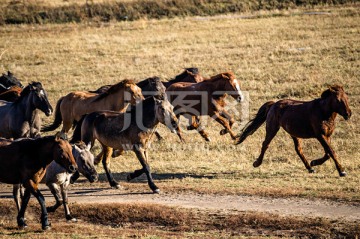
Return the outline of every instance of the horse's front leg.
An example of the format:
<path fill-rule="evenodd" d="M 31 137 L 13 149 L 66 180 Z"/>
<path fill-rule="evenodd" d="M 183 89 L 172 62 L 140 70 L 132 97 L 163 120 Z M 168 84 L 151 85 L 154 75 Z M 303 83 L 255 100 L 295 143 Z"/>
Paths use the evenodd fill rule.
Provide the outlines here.
<path fill-rule="evenodd" d="M 61 205 L 63 201 L 61 197 L 59 186 L 55 183 L 47 183 L 47 185 L 49 188 L 55 199 L 55 204 L 53 206 L 47 207 L 47 211 L 50 212 L 55 212 L 58 207 L 61 206 Z"/>
<path fill-rule="evenodd" d="M 322 135 L 317 138 L 319 142 L 320 142 L 324 149 L 326 154 L 328 154 L 334 161 L 336 167 L 341 178 L 342 177 L 346 176 L 346 173 L 339 162 L 338 161 L 337 156 L 335 152 L 330 145 L 327 138 L 323 135 Z M 325 155 L 324 159 L 326 157 Z"/>
<path fill-rule="evenodd" d="M 220 113 L 216 111 L 215 113 L 214 111 L 214 116 L 212 116 L 216 118 L 213 118 L 225 128 L 224 130 L 229 133 L 232 139 L 236 139 L 237 136 L 236 135 L 231 129 L 231 127 L 227 119 L 220 115 Z"/>
<path fill-rule="evenodd" d="M 19 228 L 22 229 L 26 228 L 27 226 L 25 218 L 25 213 L 31 194 L 31 193 L 29 189 L 25 189 L 24 195 L 22 199 L 20 209 L 17 216 L 17 223 Z"/>
<path fill-rule="evenodd" d="M 63 203 L 65 214 L 66 219 L 69 221 L 72 220 L 70 221 L 76 222 L 77 220 L 77 219 L 71 216 L 70 211 L 68 204 L 68 198 L 67 191 L 68 185 L 67 185 L 61 184 L 63 185 L 60 185 L 61 192 L 63 200 Z"/>
<path fill-rule="evenodd" d="M 110 167 L 110 161 L 113 150 L 112 148 L 102 144 L 102 148 L 103 154 L 102 162 L 104 169 L 106 173 L 107 178 L 111 187 L 118 189 L 120 188 L 120 186 L 115 180 L 109 167 Z"/>
<path fill-rule="evenodd" d="M 160 191 L 159 189 L 155 184 L 152 177 L 149 164 L 148 163 L 148 156 L 146 150 L 141 146 L 134 146 L 134 149 L 133 149 L 143 168 L 142 169 L 143 173 L 144 171 L 146 175 L 148 180 L 148 184 L 151 189 L 154 193 L 159 193 Z"/>
<path fill-rule="evenodd" d="M 302 150 L 301 143 L 301 139 L 300 139 L 296 137 L 292 137 L 293 141 L 294 141 L 295 149 L 299 157 L 300 157 L 303 162 L 309 173 L 313 173 L 315 172 L 314 169 L 312 169 L 304 155 Z"/>
<path fill-rule="evenodd" d="M 232 127 L 232 126 L 235 122 L 234 118 L 224 109 L 221 112 L 221 116 L 222 116 L 228 120 L 229 126 L 231 129 Z M 226 135 L 224 134 L 228 133 L 227 129 L 223 129 L 220 131 L 220 135 Z"/>

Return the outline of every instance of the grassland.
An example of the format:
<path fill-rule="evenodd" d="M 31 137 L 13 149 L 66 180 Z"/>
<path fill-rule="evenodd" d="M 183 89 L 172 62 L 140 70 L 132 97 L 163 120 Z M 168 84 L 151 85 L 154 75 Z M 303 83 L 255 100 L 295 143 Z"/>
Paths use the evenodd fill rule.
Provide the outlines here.
<path fill-rule="evenodd" d="M 359 7 L 340 7 L 322 8 L 326 14 L 316 15 L 303 14 L 299 11 L 289 11 L 277 17 L 271 12 L 256 13 L 268 17 L 245 19 L 238 15 L 231 15 L 211 17 L 196 17 L 104 23 L 100 22 L 34 25 L 5 25 L 0 28 L 0 72 L 10 70 L 24 82 L 41 81 L 47 90 L 53 107 L 60 97 L 74 90 L 89 90 L 127 78 L 139 80 L 156 75 L 165 80 L 175 76 L 185 67 L 198 67 L 203 75 L 209 76 L 231 69 L 241 82 L 241 88 L 249 94 L 249 111 L 252 116 L 263 102 L 274 99 L 287 98 L 310 100 L 317 97 L 331 84 L 342 84 L 349 95 L 350 105 L 354 115 L 348 122 L 338 117 L 336 131 L 333 136 L 332 144 L 348 174 L 346 178 L 339 178 L 332 160 L 318 167 L 315 174 L 308 174 L 294 150 L 291 138 L 281 130 L 273 141 L 260 168 L 254 169 L 251 164 L 258 155 L 264 135 L 263 127 L 240 146 L 234 146 L 229 136 L 219 136 L 220 126 L 209 122 L 208 130 L 213 141 L 207 144 L 195 133 L 185 134 L 187 144 L 180 144 L 177 138 L 163 127 L 159 127 L 165 141 L 154 142 L 150 154 L 150 162 L 157 185 L 164 191 L 172 192 L 187 191 L 216 194 L 243 194 L 279 197 L 292 197 L 319 198 L 356 203 L 360 202 L 359 188 L 360 158 L 359 146 L 360 129 L 358 113 L 360 109 L 360 24 Z M 132 171 L 140 167 L 133 153 L 129 153 L 112 161 L 111 167 L 120 179 L 120 173 Z M 323 152 L 316 140 L 307 140 L 303 148 L 306 156 L 311 159 L 321 157 Z M 236 126 L 238 131 L 248 118 L 240 118 Z M 46 124 L 53 119 L 43 117 Z M 149 190 L 144 182 L 143 191 Z M 104 172 L 99 165 L 99 173 Z"/>

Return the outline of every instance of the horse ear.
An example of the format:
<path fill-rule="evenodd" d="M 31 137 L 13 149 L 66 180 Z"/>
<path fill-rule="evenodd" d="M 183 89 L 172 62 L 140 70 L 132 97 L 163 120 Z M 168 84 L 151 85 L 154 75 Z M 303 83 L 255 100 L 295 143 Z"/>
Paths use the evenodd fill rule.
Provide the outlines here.
<path fill-rule="evenodd" d="M 223 73 L 221 74 L 222 76 L 222 78 L 229 79 L 230 79 L 228 75 Z"/>
<path fill-rule="evenodd" d="M 12 76 L 13 75 L 9 70 L 8 72 L 8 76 Z"/>

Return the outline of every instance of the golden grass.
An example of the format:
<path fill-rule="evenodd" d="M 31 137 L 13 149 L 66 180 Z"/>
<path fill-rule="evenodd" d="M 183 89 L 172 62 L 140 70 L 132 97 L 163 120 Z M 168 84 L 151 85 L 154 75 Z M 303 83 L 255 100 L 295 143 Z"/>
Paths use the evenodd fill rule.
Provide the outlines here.
<path fill-rule="evenodd" d="M 360 25 L 359 8 L 328 8 L 326 15 L 289 14 L 285 16 L 251 19 L 243 19 L 233 15 L 211 18 L 193 18 L 165 20 L 145 20 L 115 23 L 61 24 L 4 26 L 0 28 L 0 71 L 12 70 L 23 82 L 42 81 L 54 107 L 58 98 L 74 90 L 92 90 L 102 85 L 114 83 L 126 78 L 142 79 L 156 75 L 166 80 L 181 72 L 184 67 L 198 67 L 203 75 L 209 76 L 231 69 L 241 82 L 242 89 L 250 94 L 250 112 L 252 116 L 265 101 L 287 97 L 305 100 L 316 98 L 331 84 L 342 84 L 348 93 L 353 116 L 348 122 L 338 117 L 336 131 L 333 137 L 332 144 L 348 174 L 346 178 L 339 178 L 332 160 L 316 168 L 316 174 L 309 174 L 296 154 L 290 136 L 281 131 L 271 144 L 261 167 L 254 169 L 252 163 L 259 153 L 264 134 L 263 127 L 240 146 L 234 146 L 229 136 L 219 136 L 220 126 L 211 122 L 208 130 L 213 141 L 205 144 L 198 135 L 192 132 L 185 134 L 187 144 L 181 145 L 177 138 L 161 125 L 160 130 L 165 138 L 165 142 L 154 142 L 150 155 L 150 162 L 156 181 L 162 190 L 189 190 L 215 193 L 260 194 L 258 195 L 316 197 L 359 202 L 359 174 L 360 168 L 358 144 L 359 135 L 360 86 L 359 82 L 360 50 Z M 128 154 L 112 161 L 113 172 L 129 172 L 141 167 L 133 153 Z M 307 140 L 304 146 L 304 152 L 311 159 L 320 157 L 323 153 L 319 143 L 314 140 Z M 194 150 L 191 145 L 197 145 L 205 150 Z M 43 117 L 45 124 L 53 119 Z M 239 124 L 246 123 L 246 118 L 235 127 L 240 130 Z M 98 166 L 99 173 L 104 171 Z"/>

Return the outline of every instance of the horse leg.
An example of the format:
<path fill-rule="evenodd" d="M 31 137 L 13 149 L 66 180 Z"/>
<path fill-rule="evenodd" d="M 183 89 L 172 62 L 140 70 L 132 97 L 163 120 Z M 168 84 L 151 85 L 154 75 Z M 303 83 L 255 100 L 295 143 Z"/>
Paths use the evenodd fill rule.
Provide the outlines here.
<path fill-rule="evenodd" d="M 26 228 L 27 226 L 25 218 L 25 212 L 30 198 L 31 194 L 30 190 L 26 189 L 25 190 L 24 195 L 22 199 L 21 206 L 17 216 L 17 223 L 19 228 L 22 229 Z"/>
<path fill-rule="evenodd" d="M 254 160 L 253 166 L 255 167 L 259 167 L 262 163 L 265 153 L 270 143 L 277 133 L 280 128 L 279 124 L 276 121 L 275 123 L 271 122 L 267 122 L 266 127 L 266 134 L 265 139 L 263 142 L 260 155 L 259 156 L 255 162 Z"/>
<path fill-rule="evenodd" d="M 221 117 L 222 116 L 228 120 L 229 121 L 229 125 L 231 129 L 232 127 L 232 126 L 235 122 L 235 120 L 233 118 L 227 111 L 223 110 L 221 113 Z M 220 135 L 224 135 L 229 132 L 225 129 L 223 129 L 220 131 Z"/>
<path fill-rule="evenodd" d="M 310 165 L 312 166 L 316 166 L 321 165 L 327 161 L 330 157 L 330 155 L 326 153 L 325 154 L 322 158 L 321 158 L 311 161 Z"/>
<path fill-rule="evenodd" d="M 94 158 L 94 164 L 97 165 L 100 163 L 103 158 L 104 154 L 104 152 L 102 149 L 99 154 Z"/>
<path fill-rule="evenodd" d="M 44 196 L 41 193 L 41 192 L 37 189 L 32 192 L 33 194 L 37 199 L 40 205 L 41 209 L 41 217 L 42 229 L 45 230 L 49 229 L 50 228 L 50 224 L 48 220 L 48 214 L 46 209 L 45 200 Z"/>
<path fill-rule="evenodd" d="M 157 137 L 158 141 L 162 140 L 163 138 L 158 131 L 155 131 L 155 136 Z"/>
<path fill-rule="evenodd" d="M 103 166 L 106 173 L 107 178 L 111 187 L 118 189 L 120 188 L 120 186 L 115 180 L 113 176 L 109 167 L 110 167 L 110 161 L 113 149 L 110 147 L 103 145 L 102 146 L 103 155 L 102 162 Z"/>
<path fill-rule="evenodd" d="M 76 172 L 71 176 L 70 181 L 71 184 L 74 184 L 80 176 L 80 174 L 78 170 L 76 170 Z"/>
<path fill-rule="evenodd" d="M 61 185 L 60 186 L 61 192 L 63 200 L 63 203 L 65 214 L 66 219 L 69 221 L 72 220 L 70 221 L 76 222 L 77 220 L 78 219 L 74 218 L 71 216 L 68 204 L 67 188 L 68 187 L 63 184 Z"/>
<path fill-rule="evenodd" d="M 211 140 L 207 133 L 205 132 L 204 128 L 201 124 L 200 119 L 198 116 L 193 116 L 187 120 L 189 120 L 189 125 L 187 129 L 190 130 L 196 129 L 198 132 L 205 140 L 206 141 L 210 142 Z"/>
<path fill-rule="evenodd" d="M 314 169 L 312 169 L 304 155 L 302 150 L 301 143 L 301 139 L 292 136 L 293 142 L 294 140 L 295 149 L 299 157 L 300 157 L 308 171 L 310 172 L 308 173 L 313 173 L 315 172 Z"/>
<path fill-rule="evenodd" d="M 326 154 L 328 154 L 333 160 L 340 176 L 341 177 L 342 177 L 346 176 L 346 172 L 343 169 L 341 165 L 338 161 L 337 156 L 335 152 L 330 145 L 327 138 L 325 136 L 321 135 L 321 136 L 317 138 L 319 142 L 320 142 L 324 149 Z"/>
<path fill-rule="evenodd" d="M 151 189 L 154 193 L 159 193 L 160 191 L 159 189 L 155 184 L 152 177 L 149 164 L 148 163 L 148 156 L 146 150 L 141 147 L 134 147 L 134 149 L 133 149 L 141 164 L 143 168 L 143 173 L 144 171 L 146 175 L 148 180 L 148 184 Z"/>
<path fill-rule="evenodd" d="M 230 135 L 232 139 L 236 139 L 237 136 L 235 134 L 231 129 L 231 127 L 227 119 L 220 115 L 220 113 L 216 111 L 215 113 L 214 111 L 215 120 L 219 123 L 225 128 L 226 132 L 228 132 Z"/>
<path fill-rule="evenodd" d="M 21 184 L 14 184 L 13 187 L 13 195 L 15 203 L 16 203 L 16 207 L 17 207 L 19 213 L 21 206 Z"/>
<path fill-rule="evenodd" d="M 49 187 L 49 188 L 55 199 L 55 204 L 53 206 L 47 207 L 47 211 L 50 212 L 55 212 L 57 208 L 61 205 L 63 201 L 61 197 L 60 192 L 59 186 L 55 183 L 50 183 L 46 185 Z"/>

